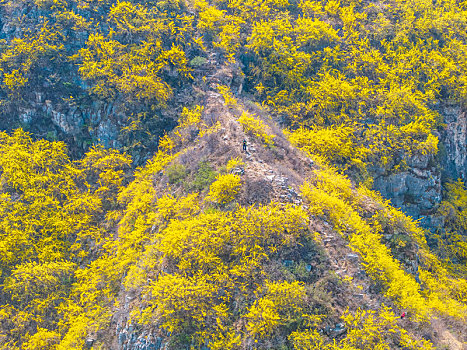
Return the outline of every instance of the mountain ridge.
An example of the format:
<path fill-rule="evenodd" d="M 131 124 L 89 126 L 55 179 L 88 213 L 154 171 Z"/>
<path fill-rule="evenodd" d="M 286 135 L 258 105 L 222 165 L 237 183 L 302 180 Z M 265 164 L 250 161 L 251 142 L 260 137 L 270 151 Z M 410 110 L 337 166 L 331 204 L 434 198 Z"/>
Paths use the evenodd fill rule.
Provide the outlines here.
<path fill-rule="evenodd" d="M 0 0 L 0 128 L 0 196 L 0 348 L 9 350 L 108 349 L 325 349 L 458 349 L 465 347 L 467 295 L 467 190 L 464 179 L 467 163 L 465 109 L 466 98 L 467 12 L 465 1 L 385 0 L 377 3 L 363 0 L 322 1 L 254 0 L 233 1 L 137 0 Z"/>

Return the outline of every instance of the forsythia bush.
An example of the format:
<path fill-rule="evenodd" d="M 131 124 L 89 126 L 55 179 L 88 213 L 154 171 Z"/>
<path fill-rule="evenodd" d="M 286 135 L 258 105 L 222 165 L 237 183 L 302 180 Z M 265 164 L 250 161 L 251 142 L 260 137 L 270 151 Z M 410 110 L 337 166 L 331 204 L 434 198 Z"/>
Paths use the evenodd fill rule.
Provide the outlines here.
<path fill-rule="evenodd" d="M 129 157 L 116 151 L 95 147 L 81 160 L 72 162 L 68 157 L 65 145 L 61 142 L 33 141 L 30 135 L 19 129 L 10 136 L 0 132 L 0 169 L 2 185 L 0 199 L 0 290 L 3 298 L 0 304 L 0 319 L 9 321 L 0 328 L 7 338 L 3 346 L 17 350 L 16 344 L 29 348 L 48 349 L 58 342 L 63 334 L 58 332 L 63 320 L 60 314 L 64 305 L 72 298 L 75 279 L 79 274 L 79 265 L 89 263 L 101 252 L 104 243 L 111 235 L 104 229 L 106 212 L 114 210 L 119 206 L 114 199 L 118 192 L 125 183 L 125 176 L 131 163 Z"/>
<path fill-rule="evenodd" d="M 218 203 L 222 205 L 230 202 L 234 199 L 240 188 L 241 184 L 241 180 L 239 176 L 231 174 L 227 174 L 225 175 L 218 175 L 215 182 L 210 186 L 209 194 L 209 198 Z"/>
<path fill-rule="evenodd" d="M 365 265 L 366 270 L 370 276 L 381 283 L 385 288 L 385 294 L 396 301 L 401 307 L 410 308 L 420 319 L 425 319 L 436 310 L 446 315 L 462 318 L 467 315 L 467 305 L 465 304 L 466 286 L 455 282 L 457 278 L 448 276 L 447 271 L 442 268 L 439 261 L 430 253 L 423 234 L 420 229 L 409 219 L 404 215 L 380 200 L 379 204 L 382 211 L 370 220 L 365 220 L 359 213 L 362 209 L 362 196 L 373 196 L 373 200 L 378 200 L 376 196 L 364 189 L 360 192 L 352 190 L 350 181 L 333 170 L 327 169 L 315 171 L 317 177 L 310 182 L 306 182 L 302 188 L 304 198 L 308 200 L 310 205 L 309 210 L 310 214 L 326 216 L 342 234 L 348 237 L 351 247 L 361 255 Z M 381 224 L 388 217 L 393 220 L 392 227 L 402 226 L 406 233 L 422 250 L 420 252 L 435 268 L 436 273 L 429 272 L 430 267 L 419 268 L 420 279 L 426 288 L 422 292 L 422 286 L 414 277 L 403 270 L 400 263 L 392 255 L 388 247 L 382 243 L 381 232 L 382 228 Z M 450 289 L 457 292 L 450 293 L 442 288 L 443 284 L 448 285 Z M 439 301 L 444 297 L 444 302 Z M 438 283 L 444 279 L 444 283 Z"/>
<path fill-rule="evenodd" d="M 306 303 L 306 294 L 304 285 L 296 281 L 292 283 L 284 282 L 279 283 L 275 282 L 266 281 L 265 286 L 261 288 L 258 294 L 264 294 L 260 299 L 256 300 L 249 310 L 245 317 L 249 320 L 246 328 L 251 334 L 263 337 L 270 336 L 273 330 L 286 324 L 284 323 L 292 321 L 294 317 L 299 318 L 303 318 L 304 307 Z"/>
<path fill-rule="evenodd" d="M 230 171 L 238 167 L 241 167 L 245 165 L 245 164 L 241 159 L 240 157 L 236 157 L 229 160 L 226 166 L 226 170 L 229 171 Z"/>
<path fill-rule="evenodd" d="M 291 132 L 286 133 L 290 142 L 294 145 L 310 154 L 310 155 L 317 156 L 329 162 L 342 163 L 347 159 L 353 158 L 357 156 L 354 142 L 352 142 L 354 129 L 350 127 L 338 126 L 340 127 L 318 128 L 313 128 L 309 130 L 301 129 Z"/>
<path fill-rule="evenodd" d="M 130 322 L 172 333 L 168 347 L 223 349 L 263 348 L 328 349 L 431 349 L 430 342 L 420 341 L 396 324 L 394 314 L 385 308 L 377 311 L 357 310 L 338 315 L 331 300 L 348 291 L 322 267 L 330 264 L 314 236 L 312 221 L 324 219 L 349 242 L 349 246 L 360 255 L 366 271 L 396 305 L 413 312 L 412 320 L 443 316 L 466 320 L 467 287 L 465 269 L 466 189 L 462 181 L 450 185 L 439 211 L 448 224 L 435 236 L 441 260 L 429 250 L 423 229 L 370 190 L 353 187 L 351 180 L 325 167 L 304 183 L 302 193 L 308 207 L 276 204 L 254 207 L 224 206 L 235 199 L 242 185 L 238 175 L 219 175 L 205 198 L 200 194 L 169 194 L 155 186 L 156 176 L 184 152 L 188 142 L 197 142 L 221 128 L 220 123 L 210 123 L 199 100 L 215 101 L 215 86 L 232 113 L 243 112 L 238 120 L 245 131 L 272 147 L 275 138 L 261 119 L 240 109 L 245 95 L 262 105 L 287 126 L 289 140 L 303 151 L 343 170 L 369 171 L 369 165 L 379 164 L 388 172 L 398 171 L 412 155 L 432 159 L 438 150 L 437 128 L 443 127 L 442 111 L 447 101 L 463 106 L 467 100 L 466 1 L 421 1 L 385 0 L 381 3 L 354 1 L 225 0 L 213 1 L 16 0 L 0 2 L 5 38 L 0 41 L 0 113 L 5 125 L 17 124 L 17 117 L 34 128 L 23 112 L 37 107 L 36 117 L 50 118 L 49 108 L 84 114 L 78 135 L 91 133 L 107 114 L 120 128 L 124 149 L 143 149 L 150 161 L 130 174 L 131 158 L 114 150 L 92 147 L 81 160 L 71 161 L 64 143 L 36 140 L 23 131 L 0 135 L 0 348 L 12 350 L 26 349 L 83 350 L 86 337 L 98 335 L 94 348 L 104 348 L 100 334 L 114 334 L 112 318 L 130 292 L 139 297 L 127 305 L 131 308 Z M 319 330 L 341 317 L 348 332 L 333 344 Z M 404 266 L 406 253 L 417 253 L 415 272 Z M 386 230 L 401 238 L 389 247 L 382 238 Z M 160 139 L 160 132 L 175 125 L 178 112 L 178 126 Z M 228 162 L 227 170 L 241 165 L 239 158 Z M 197 189 L 211 182 L 208 175 Z M 213 207 L 208 200 L 221 204 Z"/>
<path fill-rule="evenodd" d="M 230 88 L 224 85 L 220 85 L 216 87 L 218 88 L 217 89 L 224 99 L 226 105 L 230 107 L 238 106 L 237 105 L 238 101 L 237 100 L 233 95 L 231 91 L 230 92 Z"/>
<path fill-rule="evenodd" d="M 276 136 L 266 133 L 267 127 L 262 121 L 257 119 L 251 115 L 245 112 L 244 111 L 238 119 L 246 133 L 251 133 L 267 145 L 270 146 L 274 145 L 273 139 Z"/>
<path fill-rule="evenodd" d="M 350 349 L 394 349 L 396 346 L 414 350 L 419 349 L 431 350 L 435 348 L 429 341 L 423 340 L 417 340 L 404 329 L 397 324 L 398 317 L 387 307 L 383 306 L 379 312 L 372 310 L 367 311 L 359 309 L 354 313 L 350 313 L 347 309 L 341 317 L 347 330 L 345 337 L 338 342 L 330 343 L 326 343 L 323 336 L 315 330 L 300 332 L 294 332 L 289 336 L 296 350 L 327 350 Z"/>
<path fill-rule="evenodd" d="M 307 235 L 307 214 L 302 208 L 272 205 L 252 209 L 239 207 L 231 212 L 217 211 L 192 215 L 188 217 L 166 217 L 166 221 L 153 243 L 149 245 L 147 253 L 138 264 L 144 276 L 151 276 L 152 281 L 140 280 L 140 285 L 144 286 L 145 301 L 143 309 L 133 315 L 142 323 L 157 323 L 177 334 L 188 332 L 196 342 L 211 341 L 214 349 L 239 348 L 242 337 L 262 339 L 265 334 L 274 334 L 286 330 L 288 321 L 305 322 L 312 318 L 307 291 L 302 283 L 277 280 L 267 280 L 260 267 L 268 263 L 269 256 L 276 254 L 277 249 L 292 247 Z M 233 310 L 239 310 L 239 317 L 245 321 L 245 335 L 234 326 Z M 173 208 L 183 206 L 186 210 L 193 205 L 185 196 L 177 203 L 171 201 Z M 248 303 L 240 307 L 236 305 L 237 298 L 248 298 Z M 280 317 L 271 316 L 271 322 L 265 321 L 266 313 Z M 153 269 L 161 269 L 163 264 L 165 270 L 160 273 Z M 128 275 L 128 281 L 134 278 Z M 141 286 L 133 285 L 135 289 Z"/>

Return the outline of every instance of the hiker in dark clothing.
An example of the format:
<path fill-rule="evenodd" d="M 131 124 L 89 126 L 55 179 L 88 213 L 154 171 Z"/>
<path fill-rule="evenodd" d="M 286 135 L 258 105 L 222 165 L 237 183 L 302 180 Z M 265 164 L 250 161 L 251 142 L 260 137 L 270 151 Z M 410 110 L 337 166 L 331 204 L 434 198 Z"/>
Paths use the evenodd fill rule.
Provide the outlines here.
<path fill-rule="evenodd" d="M 243 143 L 243 151 L 246 152 L 247 152 L 247 142 L 244 138 Z"/>

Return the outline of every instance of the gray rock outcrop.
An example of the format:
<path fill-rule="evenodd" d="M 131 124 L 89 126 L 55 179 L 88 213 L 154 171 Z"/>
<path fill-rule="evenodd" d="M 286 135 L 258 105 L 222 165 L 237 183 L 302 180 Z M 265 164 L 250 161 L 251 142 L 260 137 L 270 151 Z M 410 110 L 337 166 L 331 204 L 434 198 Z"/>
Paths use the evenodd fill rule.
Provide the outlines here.
<path fill-rule="evenodd" d="M 445 178 L 456 179 L 458 178 L 465 179 L 467 168 L 467 112 L 458 106 L 447 106 L 441 108 L 441 113 L 446 126 L 441 135 L 441 143 L 443 147 L 440 156 L 440 160 L 443 171 L 443 175 Z"/>
<path fill-rule="evenodd" d="M 442 197 L 441 178 L 440 170 L 436 166 L 430 165 L 430 160 L 428 156 L 425 157 L 417 156 L 406 160 L 408 167 L 406 170 L 388 175 L 384 174 L 375 177 L 374 187 L 381 193 L 383 197 L 390 199 L 393 206 L 400 208 L 407 214 L 416 219 L 419 219 L 433 214 Z"/>
<path fill-rule="evenodd" d="M 459 106 L 442 106 L 439 111 L 443 118 L 445 126 L 440 134 L 439 153 L 435 159 L 430 156 L 414 156 L 406 159 L 407 169 L 397 173 L 385 174 L 383 169 L 375 169 L 375 174 L 374 188 L 381 193 L 383 197 L 390 199 L 393 206 L 400 208 L 407 214 L 416 219 L 421 219 L 421 224 L 427 229 L 435 229 L 441 225 L 440 218 L 433 215 L 442 199 L 442 185 L 444 181 L 455 180 L 459 178 L 464 179 L 467 173 L 467 113 Z"/>

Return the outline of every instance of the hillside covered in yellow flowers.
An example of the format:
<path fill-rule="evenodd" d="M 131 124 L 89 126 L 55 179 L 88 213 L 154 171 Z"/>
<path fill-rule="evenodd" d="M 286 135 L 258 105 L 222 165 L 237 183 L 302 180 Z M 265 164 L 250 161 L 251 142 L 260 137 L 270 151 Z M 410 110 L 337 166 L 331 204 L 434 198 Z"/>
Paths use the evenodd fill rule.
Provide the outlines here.
<path fill-rule="evenodd" d="M 463 1 L 386 0 L 382 1 L 206 0 L 0 0 L 0 147 L 0 350 L 122 349 L 129 350 L 209 350 L 465 349 L 467 345 L 467 168 L 467 3 Z"/>

